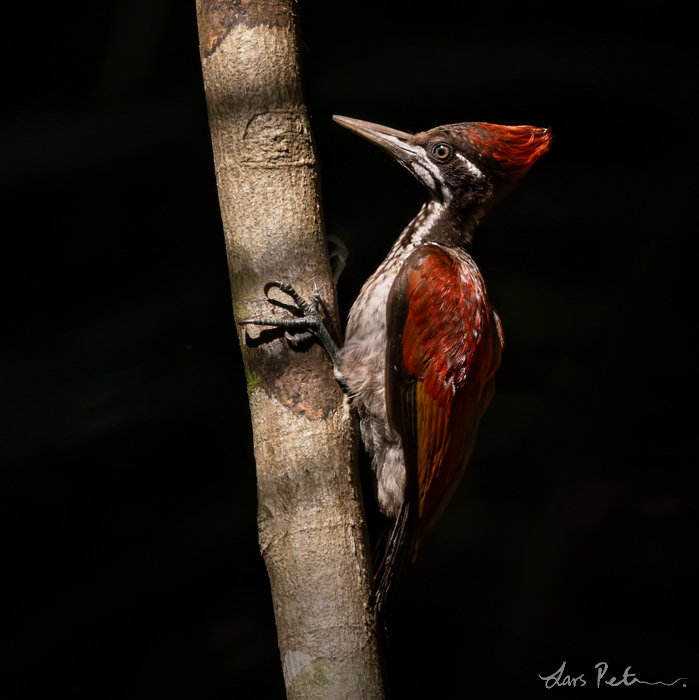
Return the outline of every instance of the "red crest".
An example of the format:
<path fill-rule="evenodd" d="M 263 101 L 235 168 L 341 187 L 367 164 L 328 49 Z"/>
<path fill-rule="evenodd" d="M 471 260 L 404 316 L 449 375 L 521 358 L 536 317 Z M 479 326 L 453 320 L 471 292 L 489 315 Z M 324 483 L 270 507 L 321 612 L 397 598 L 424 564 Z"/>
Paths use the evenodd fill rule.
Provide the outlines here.
<path fill-rule="evenodd" d="M 539 128 L 531 126 L 506 126 L 477 122 L 469 125 L 466 136 L 482 160 L 489 161 L 496 167 L 507 175 L 518 178 L 523 176 L 539 157 L 548 151 L 553 137 L 551 130 L 547 128 Z"/>

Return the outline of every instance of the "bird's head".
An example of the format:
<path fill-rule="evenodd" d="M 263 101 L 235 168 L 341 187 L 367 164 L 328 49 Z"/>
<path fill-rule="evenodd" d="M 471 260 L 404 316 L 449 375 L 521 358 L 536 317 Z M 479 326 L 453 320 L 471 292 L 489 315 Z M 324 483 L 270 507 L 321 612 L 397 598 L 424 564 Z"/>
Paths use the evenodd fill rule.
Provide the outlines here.
<path fill-rule="evenodd" d="M 412 173 L 430 192 L 433 198 L 458 209 L 474 205 L 484 210 L 488 205 L 507 194 L 538 158 L 549 150 L 552 137 L 551 129 L 528 126 L 506 126 L 477 122 L 469 122 L 443 126 L 413 135 L 383 126 L 345 117 L 334 116 L 336 122 L 385 150 Z"/>

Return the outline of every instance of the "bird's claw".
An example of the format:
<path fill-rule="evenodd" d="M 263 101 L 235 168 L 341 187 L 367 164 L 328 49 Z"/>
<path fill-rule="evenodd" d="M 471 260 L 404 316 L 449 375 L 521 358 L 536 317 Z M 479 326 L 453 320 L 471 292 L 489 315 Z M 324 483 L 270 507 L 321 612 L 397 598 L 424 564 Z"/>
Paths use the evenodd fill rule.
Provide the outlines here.
<path fill-rule="evenodd" d="M 287 307 L 269 295 L 271 289 L 276 288 L 293 299 L 301 316 L 293 319 L 250 318 L 239 321 L 239 325 L 257 325 L 273 327 L 284 329 L 285 338 L 296 346 L 313 337 L 317 337 L 322 343 L 335 365 L 337 347 L 328 332 L 320 316 L 321 297 L 319 289 L 314 281 L 313 297 L 311 303 L 307 302 L 295 289 L 292 285 L 286 282 L 271 281 L 266 283 L 263 289 L 266 299 L 273 304 Z M 293 334 L 292 329 L 303 331 L 299 334 Z"/>
<path fill-rule="evenodd" d="M 277 300 L 269 296 L 269 291 L 273 288 L 277 288 L 282 292 L 292 298 L 298 309 L 302 314 L 303 318 L 312 322 L 314 321 L 321 322 L 319 317 L 320 293 L 314 281 L 313 300 L 312 305 L 307 302 L 295 289 L 290 283 L 276 281 L 272 281 L 265 284 L 263 290 L 268 301 L 274 304 L 278 304 Z"/>
<path fill-rule="evenodd" d="M 276 281 L 270 281 L 264 285 L 263 291 L 266 297 L 270 300 L 269 294 L 269 290 L 273 288 L 277 288 L 287 294 L 291 296 L 293 291 L 295 293 L 293 286 L 288 283 L 284 282 Z"/>

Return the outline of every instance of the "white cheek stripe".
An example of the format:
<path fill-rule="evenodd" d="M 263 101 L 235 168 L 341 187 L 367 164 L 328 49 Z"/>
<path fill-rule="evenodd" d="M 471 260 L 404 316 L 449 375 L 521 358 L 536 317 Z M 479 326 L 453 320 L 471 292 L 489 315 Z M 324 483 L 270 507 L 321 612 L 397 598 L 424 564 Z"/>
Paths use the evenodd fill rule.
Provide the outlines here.
<path fill-rule="evenodd" d="M 447 203 L 451 200 L 452 196 L 448 188 L 444 183 L 440 169 L 435 163 L 431 162 L 423 148 L 418 146 L 407 144 L 396 137 L 390 136 L 386 139 L 398 145 L 402 149 L 412 153 L 419 162 L 413 162 L 406 166 L 421 182 L 437 195 L 437 183 L 443 200 Z M 483 175 L 468 161 L 466 161 L 473 174 L 478 173 L 477 177 Z"/>
<path fill-rule="evenodd" d="M 412 163 L 410 167 L 418 177 L 426 185 L 433 190 L 435 189 L 435 183 L 433 178 L 426 168 L 422 167 L 422 165 L 417 163 Z"/>
<path fill-rule="evenodd" d="M 456 156 L 463 161 L 471 174 L 478 179 L 482 179 L 484 176 L 481 170 L 476 167 L 472 162 L 459 153 L 456 153 Z"/>
<path fill-rule="evenodd" d="M 418 178 L 430 189 L 437 195 L 437 182 L 443 199 L 447 204 L 451 199 L 452 195 L 448 188 L 444 183 L 441 171 L 437 165 L 430 161 L 424 149 L 416 147 L 414 151 L 420 158 L 420 163 L 411 163 L 410 167 Z"/>
<path fill-rule="evenodd" d="M 429 169 L 432 174 L 437 180 L 441 181 L 441 174 L 440 170 L 437 165 L 430 161 L 424 149 L 420 149 L 422 158 L 424 163 L 424 166 Z"/>

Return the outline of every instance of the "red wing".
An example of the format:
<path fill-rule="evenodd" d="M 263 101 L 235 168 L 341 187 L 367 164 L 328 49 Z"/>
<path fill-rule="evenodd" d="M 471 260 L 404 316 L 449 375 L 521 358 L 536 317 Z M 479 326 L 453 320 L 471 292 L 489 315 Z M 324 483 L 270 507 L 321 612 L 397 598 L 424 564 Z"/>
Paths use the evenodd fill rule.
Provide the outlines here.
<path fill-rule="evenodd" d="M 446 505 L 460 479 L 473 446 L 479 421 L 492 396 L 492 378 L 499 364 L 502 341 L 498 320 L 488 303 L 482 279 L 475 265 L 467 256 L 461 257 L 435 245 L 422 247 L 408 258 L 390 292 L 388 305 L 387 402 L 391 425 L 402 437 L 406 465 L 406 499 L 418 502 L 418 538 Z"/>

